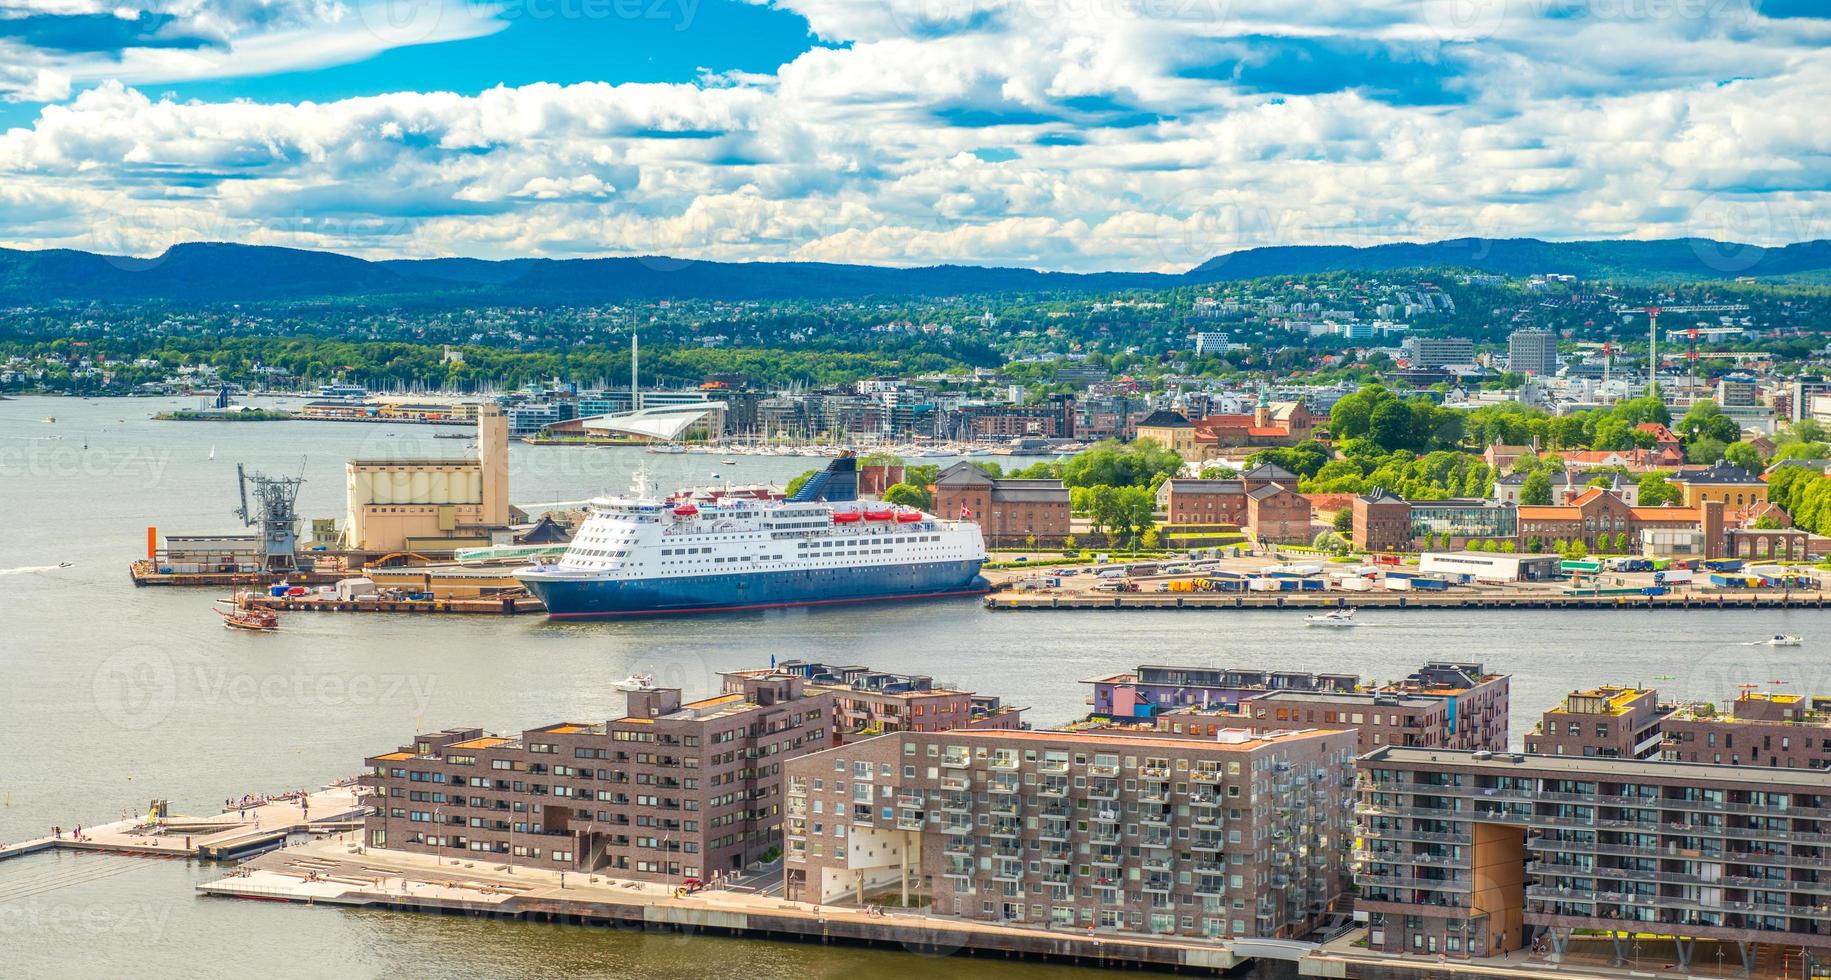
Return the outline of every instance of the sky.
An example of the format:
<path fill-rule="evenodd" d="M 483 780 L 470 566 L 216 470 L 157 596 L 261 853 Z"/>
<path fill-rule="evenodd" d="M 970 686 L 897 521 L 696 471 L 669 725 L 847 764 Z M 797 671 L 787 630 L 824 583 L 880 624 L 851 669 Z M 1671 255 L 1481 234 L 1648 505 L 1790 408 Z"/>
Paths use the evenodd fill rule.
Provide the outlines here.
<path fill-rule="evenodd" d="M 0 0 L 0 245 L 154 256 L 178 241 L 234 241 L 333 250 L 365 257 L 667 255 L 698 258 L 1180 271 L 1221 253 L 1254 246 L 1521 237 L 1556 239 L 1704 237 L 1769 245 L 1831 237 L 1831 0 Z"/>

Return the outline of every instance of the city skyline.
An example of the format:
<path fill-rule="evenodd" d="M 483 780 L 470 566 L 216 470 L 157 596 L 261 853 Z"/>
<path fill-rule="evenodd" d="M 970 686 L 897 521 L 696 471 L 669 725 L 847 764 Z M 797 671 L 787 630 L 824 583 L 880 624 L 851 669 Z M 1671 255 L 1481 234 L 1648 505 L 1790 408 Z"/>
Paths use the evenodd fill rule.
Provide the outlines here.
<path fill-rule="evenodd" d="M 1706 237 L 1770 245 L 1826 237 L 1828 137 L 1807 127 L 1797 110 L 1831 95 L 1831 69 L 1813 55 L 1831 35 L 1831 19 L 1805 3 L 1753 0 L 1660 4 L 1411 0 L 1291 9 L 1257 0 L 1030 3 L 675 0 L 224 4 L 163 0 L 113 10 L 78 0 L 25 0 L 0 30 L 1 245 L 151 255 L 178 241 L 228 240 L 329 249 L 370 257 L 668 254 L 694 258 L 1027 265 L 1047 269 L 1180 271 L 1229 250 L 1258 246 L 1528 236 L 1552 239 Z"/>

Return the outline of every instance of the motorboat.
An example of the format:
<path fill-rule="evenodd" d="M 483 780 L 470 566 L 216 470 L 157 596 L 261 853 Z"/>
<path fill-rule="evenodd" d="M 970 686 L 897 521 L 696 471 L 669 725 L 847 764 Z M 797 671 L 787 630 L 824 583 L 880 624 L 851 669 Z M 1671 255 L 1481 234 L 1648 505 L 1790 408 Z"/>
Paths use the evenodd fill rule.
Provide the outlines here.
<path fill-rule="evenodd" d="M 630 692 L 648 691 L 654 689 L 655 685 L 654 675 L 649 673 L 634 673 L 623 679 L 612 682 L 610 686 L 615 690 Z"/>
<path fill-rule="evenodd" d="M 1801 636 L 1790 634 L 1777 634 L 1761 643 L 1762 644 L 1775 647 L 1800 647 L 1803 641 Z"/>
<path fill-rule="evenodd" d="M 1339 607 L 1322 614 L 1305 616 L 1305 620 L 1307 624 L 1315 626 L 1353 626 L 1357 624 L 1354 618 L 1355 612 L 1354 607 Z"/>

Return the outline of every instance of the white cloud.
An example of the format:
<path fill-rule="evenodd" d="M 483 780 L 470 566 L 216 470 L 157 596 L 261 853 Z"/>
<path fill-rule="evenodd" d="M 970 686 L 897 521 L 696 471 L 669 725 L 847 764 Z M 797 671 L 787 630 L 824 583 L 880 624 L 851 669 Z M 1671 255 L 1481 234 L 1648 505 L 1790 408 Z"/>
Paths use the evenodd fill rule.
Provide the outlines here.
<path fill-rule="evenodd" d="M 1769 244 L 1825 235 L 1831 190 L 1831 133 L 1809 113 L 1831 101 L 1823 22 L 1762 20 L 1732 0 L 1722 18 L 1535 17 L 1547 4 L 1511 4 L 1497 21 L 1443 21 L 1433 0 L 1317 0 L 776 0 L 846 47 L 815 47 L 773 73 L 709 73 L 699 84 L 538 84 L 465 95 L 411 92 L 308 104 L 174 103 L 105 79 L 0 137 L 0 239 L 13 245 L 101 247 L 147 253 L 186 238 L 240 239 L 386 255 L 644 254 L 925 264 L 1012 262 L 1067 269 L 1183 269 L 1222 251 L 1256 245 L 1448 238 L 1718 235 Z M 209 74 L 282 57 L 279 40 L 302 18 L 334 18 L 340 27 L 290 55 L 308 61 L 337 60 L 369 43 L 347 28 L 361 11 L 309 3 L 224 50 L 157 52 L 121 61 L 116 74 L 173 72 L 200 58 Z M 81 63 L 56 67 L 81 84 L 102 77 Z M 255 14 L 220 13 L 224 32 Z M 424 23 L 371 39 L 391 45 Z"/>

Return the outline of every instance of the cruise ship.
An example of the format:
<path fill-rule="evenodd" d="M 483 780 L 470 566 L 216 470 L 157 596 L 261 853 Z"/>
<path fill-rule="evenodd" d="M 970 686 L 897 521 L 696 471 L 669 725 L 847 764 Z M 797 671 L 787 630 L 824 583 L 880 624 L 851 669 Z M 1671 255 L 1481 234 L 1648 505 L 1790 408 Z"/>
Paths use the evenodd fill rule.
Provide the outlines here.
<path fill-rule="evenodd" d="M 544 603 L 551 618 L 585 618 L 721 611 L 977 594 L 987 589 L 979 573 L 987 555 L 977 523 L 943 519 L 920 511 L 858 500 L 855 458 L 838 457 L 785 501 L 725 497 L 706 502 L 661 499 L 641 484 L 630 497 L 593 499 L 588 517 L 562 556 L 517 570 L 514 574 Z"/>

